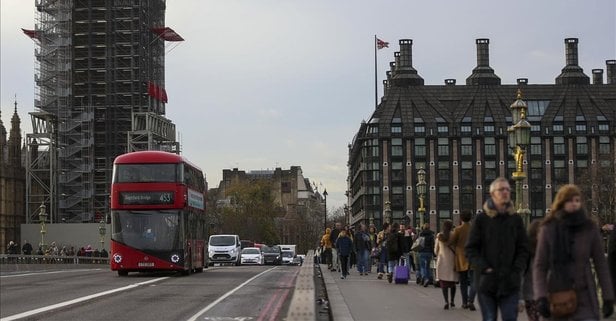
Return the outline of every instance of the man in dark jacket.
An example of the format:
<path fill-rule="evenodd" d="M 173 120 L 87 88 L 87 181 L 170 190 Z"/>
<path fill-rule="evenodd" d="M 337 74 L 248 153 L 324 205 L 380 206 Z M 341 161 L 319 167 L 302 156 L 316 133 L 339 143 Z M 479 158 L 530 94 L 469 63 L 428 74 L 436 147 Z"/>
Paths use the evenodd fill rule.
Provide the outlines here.
<path fill-rule="evenodd" d="M 354 240 L 355 249 L 357 254 L 357 266 L 359 274 L 363 276 L 368 274 L 368 261 L 371 249 L 372 248 L 369 234 L 368 234 L 366 225 L 362 223 L 360 225 L 359 232 L 355 233 Z"/>
<path fill-rule="evenodd" d="M 528 241 L 522 218 L 516 212 L 510 198 L 510 186 L 507 179 L 501 177 L 494 180 L 490 186 L 490 198 L 484 205 L 484 212 L 478 215 L 472 227 L 465 250 L 471 264 L 477 268 L 476 273 L 480 273 L 477 286 L 479 300 L 483 321 L 496 320 L 499 308 L 503 321 L 517 321 L 519 292 L 522 274 L 527 264 L 529 256 Z"/>
<path fill-rule="evenodd" d="M 422 229 L 418 237 L 419 238 L 423 238 L 423 246 L 419 248 L 418 252 L 419 260 L 419 272 L 417 278 L 417 284 L 423 284 L 424 287 L 434 283 L 434 279 L 432 273 L 430 265 L 434 257 L 435 236 L 434 232 L 430 230 L 430 226 L 429 223 L 426 223 L 421 227 Z"/>
<path fill-rule="evenodd" d="M 388 268 L 387 279 L 390 284 L 393 280 L 393 273 L 395 268 L 398 264 L 398 262 L 403 254 L 404 243 L 403 234 L 399 233 L 399 223 L 393 223 L 391 227 L 391 231 L 388 235 L 387 242 L 388 264 Z"/>
<path fill-rule="evenodd" d="M 33 250 L 33 248 L 31 244 L 26 240 L 24 240 L 24 245 L 22 247 L 22 253 L 25 255 L 31 255 Z"/>
<path fill-rule="evenodd" d="M 335 227 L 331 232 L 330 236 L 330 240 L 332 245 L 332 271 L 340 271 L 339 253 L 338 252 L 336 246 L 337 241 L 339 234 L 342 229 L 342 227 L 341 223 L 336 222 L 338 223 L 335 223 Z"/>

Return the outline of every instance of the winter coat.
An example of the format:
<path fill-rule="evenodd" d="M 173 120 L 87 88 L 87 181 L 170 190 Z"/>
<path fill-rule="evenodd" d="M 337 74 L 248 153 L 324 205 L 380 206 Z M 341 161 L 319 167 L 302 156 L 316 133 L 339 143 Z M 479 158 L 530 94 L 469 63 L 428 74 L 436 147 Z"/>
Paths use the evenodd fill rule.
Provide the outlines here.
<path fill-rule="evenodd" d="M 422 230 L 419 236 L 420 237 L 424 237 L 424 247 L 417 252 L 421 253 L 433 253 L 435 245 L 435 239 L 434 232 L 430 230 Z"/>
<path fill-rule="evenodd" d="M 331 244 L 335 247 L 337 242 L 338 237 L 340 233 L 340 231 L 341 230 L 333 228 L 335 229 L 331 230 L 330 237 Z"/>
<path fill-rule="evenodd" d="M 449 243 L 455 250 L 455 261 L 456 271 L 461 272 L 467 271 L 470 269 L 470 265 L 466 257 L 465 248 L 471 228 L 470 223 L 465 222 L 461 225 L 457 226 L 453 231 L 450 238 Z"/>
<path fill-rule="evenodd" d="M 403 241 L 404 245 L 403 252 L 405 253 L 409 253 L 411 249 L 413 241 L 413 237 L 409 234 L 408 236 L 403 236 Z"/>
<path fill-rule="evenodd" d="M 458 282 L 459 279 L 458 274 L 455 269 L 456 261 L 456 256 L 453 248 L 446 243 L 448 242 L 440 241 L 438 235 L 435 243 L 434 252 L 437 258 L 436 265 L 436 280 L 443 281 Z"/>
<path fill-rule="evenodd" d="M 325 233 L 322 237 L 321 242 L 321 246 L 325 249 L 331 249 L 332 247 L 331 239 L 330 236 L 331 230 L 328 228 L 327 228 Z"/>
<path fill-rule="evenodd" d="M 388 260 L 392 261 L 393 260 L 399 260 L 403 253 L 404 241 L 404 236 L 397 232 L 393 233 L 389 233 L 387 239 L 387 246 Z"/>
<path fill-rule="evenodd" d="M 338 237 L 336 243 L 336 248 L 340 256 L 348 256 L 351 254 L 353 247 L 353 242 L 350 237 L 346 236 L 342 237 Z"/>
<path fill-rule="evenodd" d="M 23 254 L 27 255 L 31 255 L 33 250 L 33 248 L 31 244 L 30 243 L 26 243 L 22 246 L 22 250 Z"/>
<path fill-rule="evenodd" d="M 569 320 L 599 320 L 600 318 L 597 290 L 590 261 L 591 258 L 602 290 L 603 300 L 614 300 L 614 294 L 604 253 L 602 240 L 598 226 L 588 219 L 581 228 L 572 234 L 573 242 L 571 252 L 574 261 L 566 267 L 566 271 L 574 280 L 573 282 L 576 290 L 578 306 L 576 312 Z M 533 287 L 535 299 L 547 297 L 549 292 L 547 280 L 551 265 L 552 255 L 552 246 L 555 242 L 557 225 L 556 219 L 542 226 L 540 230 L 533 269 Z"/>
<path fill-rule="evenodd" d="M 354 241 L 355 248 L 357 252 L 368 251 L 372 249 L 371 243 L 370 236 L 367 232 L 365 232 L 360 231 L 355 234 Z"/>
<path fill-rule="evenodd" d="M 477 216 L 471 229 L 465 249 L 467 257 L 472 265 L 477 268 L 475 273 L 480 273 L 476 287 L 479 292 L 494 297 L 500 297 L 509 296 L 519 291 L 521 283 L 522 274 L 527 266 L 529 255 L 527 234 L 521 217 L 516 214 L 512 203 L 508 204 L 504 213 L 498 213 L 490 199 L 484 205 L 484 212 Z M 492 273 L 485 273 L 488 268 L 492 269 Z"/>

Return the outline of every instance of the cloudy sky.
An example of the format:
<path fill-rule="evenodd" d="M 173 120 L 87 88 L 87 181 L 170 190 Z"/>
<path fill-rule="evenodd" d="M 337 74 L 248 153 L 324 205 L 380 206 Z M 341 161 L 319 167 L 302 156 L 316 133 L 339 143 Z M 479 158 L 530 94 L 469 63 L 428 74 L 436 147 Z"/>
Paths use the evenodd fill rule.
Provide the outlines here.
<path fill-rule="evenodd" d="M 605 68 L 605 59 L 616 59 L 616 0 L 545 0 L 501 1 L 487 0 L 415 1 L 407 0 L 339 1 L 323 0 L 254 0 L 236 1 L 168 0 L 166 22 L 187 40 L 166 56 L 166 85 L 169 96 L 168 115 L 179 128 L 184 153 L 205 169 L 211 187 L 217 186 L 224 168 L 263 169 L 301 165 L 306 176 L 327 188 L 332 207 L 344 204 L 347 148 L 361 121 L 368 118 L 374 108 L 373 35 L 390 42 L 390 48 L 379 51 L 379 83 L 397 47 L 397 39 L 414 38 L 413 64 L 428 84 L 441 84 L 445 78 L 455 78 L 462 84 L 476 63 L 474 38 L 490 37 L 490 63 L 504 83 L 514 83 L 516 78 L 527 77 L 530 83 L 552 83 L 564 65 L 564 37 L 580 37 L 580 64 L 589 76 L 592 68 Z M 13 95 L 17 94 L 22 122 L 33 108 L 34 44 L 18 28 L 33 28 L 35 16 L 34 0 L 1 0 L 0 68 L 2 121 L 6 124 L 11 120 Z"/>

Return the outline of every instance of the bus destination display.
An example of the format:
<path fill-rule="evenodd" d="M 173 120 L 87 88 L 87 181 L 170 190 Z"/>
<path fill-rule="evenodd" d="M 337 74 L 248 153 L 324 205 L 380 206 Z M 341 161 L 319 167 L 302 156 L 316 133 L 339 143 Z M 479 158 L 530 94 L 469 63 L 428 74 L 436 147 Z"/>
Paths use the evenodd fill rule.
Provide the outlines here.
<path fill-rule="evenodd" d="M 174 204 L 174 192 L 120 192 L 120 197 L 119 202 L 123 205 L 169 205 Z"/>

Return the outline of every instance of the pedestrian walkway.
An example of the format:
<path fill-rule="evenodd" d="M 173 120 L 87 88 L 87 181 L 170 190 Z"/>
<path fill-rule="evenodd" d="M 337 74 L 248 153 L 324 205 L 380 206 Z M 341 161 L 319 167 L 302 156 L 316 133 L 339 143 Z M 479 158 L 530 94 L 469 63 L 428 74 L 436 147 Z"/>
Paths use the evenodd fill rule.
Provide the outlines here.
<path fill-rule="evenodd" d="M 455 300 L 456 307 L 449 310 L 443 310 L 444 303 L 441 289 L 430 286 L 426 288 L 411 282 L 407 285 L 390 284 L 385 280 L 378 280 L 374 272 L 366 276 L 360 276 L 356 271 L 352 271 L 350 276 L 342 280 L 338 272 L 329 272 L 323 264 L 321 268 L 323 273 L 334 321 L 374 321 L 378 320 L 387 321 L 481 321 L 480 310 L 472 311 L 461 309 L 461 298 L 458 287 Z M 520 313 L 518 321 L 527 321 L 525 313 Z M 410 280 L 415 280 L 413 275 Z M 478 310 L 479 305 L 475 302 Z"/>

